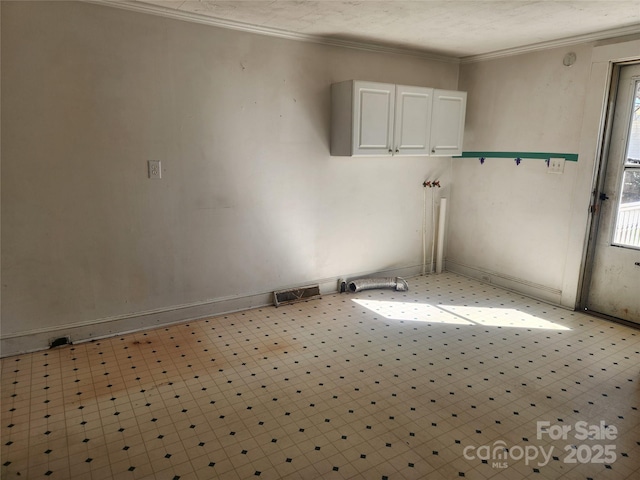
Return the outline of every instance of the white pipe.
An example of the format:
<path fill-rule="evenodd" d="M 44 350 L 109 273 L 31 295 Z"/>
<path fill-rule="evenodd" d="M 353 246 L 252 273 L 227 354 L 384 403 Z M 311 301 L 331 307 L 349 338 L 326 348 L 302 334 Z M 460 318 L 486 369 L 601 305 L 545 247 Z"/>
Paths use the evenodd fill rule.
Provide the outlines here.
<path fill-rule="evenodd" d="M 436 273 L 442 273 L 443 269 L 444 247 L 444 240 L 446 220 L 446 206 L 447 202 L 446 198 L 442 198 L 440 201 L 439 223 L 438 230 L 438 249 L 436 261 Z"/>
<path fill-rule="evenodd" d="M 435 193 L 433 187 L 431 190 L 432 195 L 431 196 L 432 211 L 431 220 L 432 239 L 431 246 L 430 270 L 430 274 L 434 272 L 434 256 L 436 244 L 436 232 L 435 225 L 436 227 L 435 212 Z"/>
<path fill-rule="evenodd" d="M 422 250 L 423 256 L 422 261 L 423 259 L 422 266 L 422 275 L 424 276 L 426 272 L 426 220 L 427 204 L 426 186 L 423 186 L 423 207 L 422 230 Z"/>

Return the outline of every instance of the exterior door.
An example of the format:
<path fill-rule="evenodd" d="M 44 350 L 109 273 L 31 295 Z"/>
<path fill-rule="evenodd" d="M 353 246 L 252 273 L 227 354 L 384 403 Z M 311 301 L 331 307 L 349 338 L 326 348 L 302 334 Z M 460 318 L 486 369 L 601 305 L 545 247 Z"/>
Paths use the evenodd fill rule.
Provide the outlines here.
<path fill-rule="evenodd" d="M 354 117 L 353 142 L 354 148 L 353 155 L 392 155 L 392 148 L 393 128 L 395 101 L 395 85 L 379 83 L 358 81 L 354 83 Z"/>
<path fill-rule="evenodd" d="M 604 180 L 600 197 L 600 208 L 591 275 L 586 304 L 586 309 L 640 324 L 640 64 L 621 67 L 620 74 Z"/>

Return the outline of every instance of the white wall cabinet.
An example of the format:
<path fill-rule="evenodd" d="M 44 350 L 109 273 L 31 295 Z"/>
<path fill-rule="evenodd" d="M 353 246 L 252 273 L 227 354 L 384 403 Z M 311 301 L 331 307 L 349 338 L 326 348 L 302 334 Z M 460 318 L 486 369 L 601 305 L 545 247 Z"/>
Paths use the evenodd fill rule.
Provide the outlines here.
<path fill-rule="evenodd" d="M 352 143 L 353 147 L 353 155 L 387 155 L 393 143 L 393 118 L 395 107 L 395 86 L 388 84 L 380 84 L 365 82 L 354 82 L 353 117 Z"/>
<path fill-rule="evenodd" d="M 431 155 L 446 156 L 459 155 L 462 153 L 467 94 L 467 92 L 442 90 L 435 89 L 433 97 L 433 109 L 431 127 Z"/>
<path fill-rule="evenodd" d="M 331 110 L 331 154 L 335 156 L 370 156 L 391 155 L 393 144 L 393 133 L 395 105 L 395 85 L 390 84 L 356 81 L 347 81 L 331 85 Z"/>
<path fill-rule="evenodd" d="M 347 81 L 332 85 L 331 154 L 335 156 L 401 156 L 452 155 L 461 153 L 466 101 L 466 93 L 428 88 L 359 81 Z"/>
<path fill-rule="evenodd" d="M 392 155 L 428 155 L 430 150 L 430 129 L 433 94 L 433 89 L 420 87 L 401 86 L 396 85 L 396 106 L 394 122 L 394 143 Z"/>

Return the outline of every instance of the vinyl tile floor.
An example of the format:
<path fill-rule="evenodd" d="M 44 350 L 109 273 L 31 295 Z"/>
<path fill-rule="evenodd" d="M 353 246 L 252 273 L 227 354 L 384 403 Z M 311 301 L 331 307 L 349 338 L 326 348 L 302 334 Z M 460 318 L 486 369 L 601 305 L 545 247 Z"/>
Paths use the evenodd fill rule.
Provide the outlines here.
<path fill-rule="evenodd" d="M 410 291 L 375 290 L 332 295 L 287 306 L 262 308 L 1 359 L 1 479 L 339 479 L 632 479 L 640 478 L 640 331 L 577 312 L 573 312 L 450 273 L 409 278 Z"/>

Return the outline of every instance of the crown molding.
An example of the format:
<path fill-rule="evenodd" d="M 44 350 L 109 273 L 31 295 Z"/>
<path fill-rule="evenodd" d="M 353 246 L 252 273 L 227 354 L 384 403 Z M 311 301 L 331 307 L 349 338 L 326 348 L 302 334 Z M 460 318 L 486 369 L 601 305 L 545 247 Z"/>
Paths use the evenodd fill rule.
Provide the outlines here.
<path fill-rule="evenodd" d="M 302 34 L 279 29 L 255 25 L 203 15 L 197 13 L 187 12 L 160 6 L 127 0 L 81 0 L 87 3 L 102 5 L 142 13 L 150 14 L 164 17 L 222 28 L 285 39 L 338 47 L 388 54 L 405 55 L 412 56 L 434 61 L 457 64 L 461 61 L 455 57 L 435 54 L 421 50 L 388 46 L 374 43 L 352 41 L 316 35 Z"/>
<path fill-rule="evenodd" d="M 548 49 L 566 47 L 575 45 L 626 36 L 627 35 L 640 35 L 640 24 L 634 24 L 628 26 L 596 32 L 549 41 L 532 44 L 519 47 L 511 48 L 483 54 L 474 55 L 462 57 L 459 59 L 462 64 L 472 63 L 527 53 Z"/>

